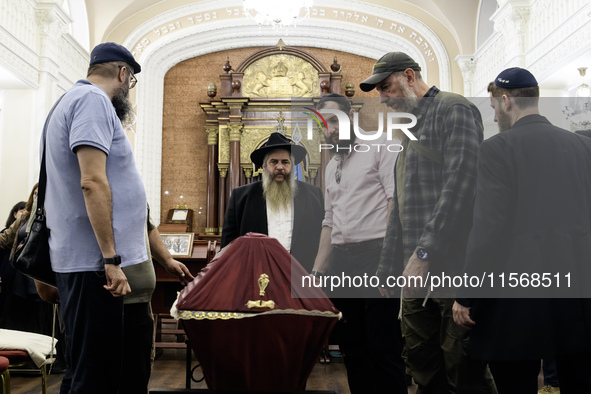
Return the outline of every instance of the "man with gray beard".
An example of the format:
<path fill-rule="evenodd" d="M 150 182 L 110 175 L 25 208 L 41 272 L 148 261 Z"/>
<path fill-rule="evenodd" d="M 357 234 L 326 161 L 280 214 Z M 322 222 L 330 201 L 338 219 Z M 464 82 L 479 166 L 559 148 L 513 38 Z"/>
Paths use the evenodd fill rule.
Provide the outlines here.
<path fill-rule="evenodd" d="M 417 139 L 412 141 L 405 137 L 401 144 L 405 147 L 398 156 L 395 169 L 396 189 L 377 272 L 383 283 L 390 276 L 403 277 L 402 286 L 402 332 L 406 347 L 406 362 L 422 394 L 441 393 L 497 393 L 486 363 L 468 359 L 467 352 L 469 331 L 454 324 L 452 313 L 455 291 L 452 285 L 431 293 L 416 283 L 424 282 L 431 275 L 454 275 L 462 271 L 470 226 L 476 183 L 476 160 L 478 147 L 483 139 L 483 126 L 480 113 L 474 105 L 460 95 L 441 91 L 435 86 L 429 87 L 421 75 L 421 66 L 413 59 L 402 51 L 384 54 L 374 65 L 372 75 L 359 85 L 366 92 L 376 89 L 382 102 L 397 112 L 410 112 L 417 117 L 417 125 L 410 130 Z M 383 287 L 379 289 L 386 298 L 396 294 L 394 290 Z M 422 282 L 410 279 L 421 278 Z"/>
<path fill-rule="evenodd" d="M 324 214 L 324 203 L 320 188 L 295 179 L 293 168 L 303 160 L 307 153 L 304 147 L 295 144 L 280 133 L 272 133 L 267 142 L 251 154 L 251 160 L 259 168 L 263 169 L 262 180 L 234 189 L 227 207 L 223 226 L 221 243 L 222 249 L 235 239 L 250 232 L 261 233 L 277 239 L 309 273 L 318 247 Z"/>

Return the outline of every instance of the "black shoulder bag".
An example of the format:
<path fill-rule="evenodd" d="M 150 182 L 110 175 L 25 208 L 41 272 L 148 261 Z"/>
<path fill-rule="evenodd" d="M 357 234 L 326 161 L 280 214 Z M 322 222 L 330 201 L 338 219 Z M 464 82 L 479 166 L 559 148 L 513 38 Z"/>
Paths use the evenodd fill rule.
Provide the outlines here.
<path fill-rule="evenodd" d="M 52 109 L 45 123 L 44 130 L 44 136 L 43 153 L 40 170 L 37 201 L 37 208 L 34 216 L 30 231 L 13 255 L 13 266 L 27 276 L 51 286 L 56 287 L 56 278 L 51 266 L 48 241 L 50 232 L 47 227 L 44 209 L 44 201 L 47 181 L 46 164 L 46 153 L 47 131 L 49 122 L 54 110 L 63 97 L 63 95 L 56 103 Z"/>

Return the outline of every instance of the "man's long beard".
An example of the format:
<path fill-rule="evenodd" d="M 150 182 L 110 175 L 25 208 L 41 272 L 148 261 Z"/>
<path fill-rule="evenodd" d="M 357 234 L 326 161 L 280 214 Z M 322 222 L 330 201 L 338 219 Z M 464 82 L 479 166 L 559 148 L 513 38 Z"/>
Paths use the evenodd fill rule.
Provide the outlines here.
<path fill-rule="evenodd" d="M 401 101 L 397 108 L 397 111 L 402 112 L 411 112 L 418 104 L 419 100 L 417 96 L 409 87 L 407 81 L 402 78 L 399 79 L 400 87 L 403 97 L 402 99 L 398 99 Z"/>
<path fill-rule="evenodd" d="M 401 92 L 403 96 L 402 98 L 391 98 L 395 104 L 395 108 L 396 112 L 410 113 L 418 106 L 419 100 L 418 96 L 409 88 L 408 83 L 404 78 L 401 77 L 398 79 Z M 408 138 L 405 133 L 399 129 L 395 129 L 393 135 L 401 141 Z"/>
<path fill-rule="evenodd" d="M 115 109 L 117 115 L 121 122 L 124 127 L 131 125 L 134 117 L 133 110 L 131 103 L 129 99 L 129 88 L 125 87 L 121 87 L 116 90 L 114 94 L 112 99 L 112 103 Z"/>
<path fill-rule="evenodd" d="M 271 209 L 273 211 L 278 211 L 283 208 L 283 209 L 290 208 L 292 201 L 292 196 L 295 196 L 297 189 L 297 184 L 295 179 L 291 173 L 288 175 L 284 175 L 284 181 L 278 182 L 273 179 L 273 175 L 269 173 L 265 168 L 262 173 L 263 189 L 263 195 L 267 204 Z"/>

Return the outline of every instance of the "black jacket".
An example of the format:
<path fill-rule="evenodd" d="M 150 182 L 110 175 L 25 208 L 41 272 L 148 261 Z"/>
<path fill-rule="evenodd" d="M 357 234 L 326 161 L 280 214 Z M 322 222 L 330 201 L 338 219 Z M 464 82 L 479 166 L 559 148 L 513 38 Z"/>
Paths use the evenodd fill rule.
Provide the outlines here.
<path fill-rule="evenodd" d="M 470 337 L 470 352 L 473 357 L 489 360 L 529 359 L 567 353 L 591 351 L 591 303 L 589 298 L 562 298 L 566 293 L 566 274 L 570 272 L 572 285 L 588 289 L 591 282 L 591 139 L 555 127 L 542 115 L 529 115 L 518 120 L 511 129 L 494 136 L 482 143 L 478 155 L 478 176 L 473 225 L 467 248 L 466 273 L 494 273 L 496 297 L 487 299 L 477 298 L 457 300 L 462 304 L 472 307 L 471 316 L 476 323 Z M 508 282 L 510 273 L 542 274 L 551 272 L 552 286 L 544 288 L 538 284 L 534 298 L 510 298 Z M 560 289 L 553 275 L 559 271 L 561 277 Z M 499 275 L 505 273 L 505 288 L 501 288 L 501 280 Z M 519 293 L 531 297 L 534 293 Z M 580 297 L 574 293 L 570 293 L 569 297 Z"/>
<path fill-rule="evenodd" d="M 297 193 L 294 200 L 295 207 L 291 251 L 292 256 L 309 272 L 311 271 L 318 248 L 324 213 L 324 202 L 321 189 L 317 187 L 297 180 Z M 221 247 L 225 247 L 233 240 L 250 232 L 268 234 L 266 204 L 263 194 L 262 181 L 254 183 L 237 188 L 232 191 L 225 215 L 221 241 Z"/>

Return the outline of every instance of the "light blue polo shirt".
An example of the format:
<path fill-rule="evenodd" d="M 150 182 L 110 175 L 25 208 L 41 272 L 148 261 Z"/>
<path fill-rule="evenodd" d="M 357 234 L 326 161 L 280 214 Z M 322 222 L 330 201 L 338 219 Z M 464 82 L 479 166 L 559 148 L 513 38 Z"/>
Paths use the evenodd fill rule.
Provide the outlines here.
<path fill-rule="evenodd" d="M 147 219 L 147 203 L 145 189 L 135 162 L 131 145 L 123 129 L 108 95 L 99 87 L 86 80 L 80 80 L 67 92 L 55 109 L 47 127 L 47 148 L 46 152 L 47 186 L 45 205 L 48 227 L 50 231 L 49 245 L 53 271 L 61 273 L 104 270 L 100 248 L 89 220 L 81 187 L 81 175 L 75 148 L 83 145 L 95 147 L 107 154 L 106 171 L 111 190 L 112 199 L 113 225 L 116 252 L 122 257 L 122 266 L 133 265 L 148 260 L 144 226 Z M 43 138 L 41 144 L 41 155 L 43 151 Z"/>

